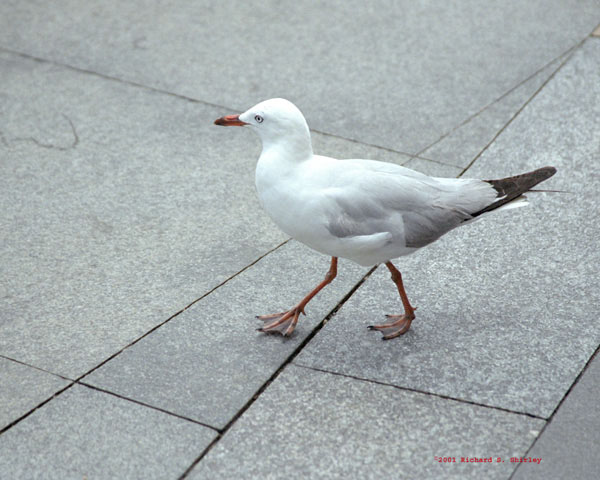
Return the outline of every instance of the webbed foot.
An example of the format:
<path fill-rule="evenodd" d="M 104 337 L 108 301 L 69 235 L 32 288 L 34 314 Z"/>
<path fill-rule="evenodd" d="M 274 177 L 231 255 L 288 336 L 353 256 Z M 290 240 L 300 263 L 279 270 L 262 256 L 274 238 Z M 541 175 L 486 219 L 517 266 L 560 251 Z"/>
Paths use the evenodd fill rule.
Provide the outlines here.
<path fill-rule="evenodd" d="M 297 306 L 287 311 L 275 314 L 261 315 L 256 317 L 264 322 L 264 326 L 257 330 L 264 333 L 278 333 L 284 336 L 290 336 L 296 327 L 300 313 L 304 313 L 303 309 Z"/>
<path fill-rule="evenodd" d="M 412 321 L 415 317 L 415 315 L 401 314 L 403 315 L 386 315 L 386 317 L 394 321 L 388 323 L 377 325 L 370 325 L 368 328 L 372 330 L 379 330 L 383 335 L 382 340 L 388 340 L 402 335 L 409 331 Z"/>

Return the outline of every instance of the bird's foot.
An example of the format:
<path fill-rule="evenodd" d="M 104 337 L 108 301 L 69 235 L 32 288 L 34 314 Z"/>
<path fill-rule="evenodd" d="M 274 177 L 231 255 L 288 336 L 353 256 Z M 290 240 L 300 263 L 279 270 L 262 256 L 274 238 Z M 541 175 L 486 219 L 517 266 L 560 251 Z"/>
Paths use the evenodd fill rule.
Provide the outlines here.
<path fill-rule="evenodd" d="M 305 314 L 302 307 L 297 306 L 287 311 L 275 314 L 261 315 L 256 317 L 264 322 L 264 326 L 257 330 L 264 333 L 278 333 L 284 336 L 288 336 L 292 334 L 297 324 L 300 313 Z"/>
<path fill-rule="evenodd" d="M 401 314 L 403 315 L 386 315 L 386 317 L 394 321 L 389 323 L 377 325 L 370 325 L 368 328 L 372 330 L 379 330 L 383 335 L 383 340 L 388 340 L 404 334 L 410 329 L 411 324 L 415 317 L 415 315 Z"/>

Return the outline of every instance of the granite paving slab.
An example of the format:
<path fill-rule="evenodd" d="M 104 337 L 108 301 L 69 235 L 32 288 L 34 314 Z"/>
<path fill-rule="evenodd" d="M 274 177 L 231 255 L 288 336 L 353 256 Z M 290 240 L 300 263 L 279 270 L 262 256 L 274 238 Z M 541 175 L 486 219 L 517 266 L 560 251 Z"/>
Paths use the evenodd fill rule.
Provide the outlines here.
<path fill-rule="evenodd" d="M 305 309 L 307 315 L 301 317 L 293 336 L 286 338 L 276 335 L 266 335 L 256 331 L 262 324 L 254 315 L 285 311 L 294 305 L 323 279 L 329 267 L 329 259 L 296 242 L 291 241 L 246 270 L 169 322 L 88 376 L 82 381 L 119 394 L 222 429 L 281 366 L 318 323 L 330 312 L 369 270 L 341 259 L 338 268 L 338 277 L 311 301 Z"/>
<path fill-rule="evenodd" d="M 544 424 L 543 420 L 448 400 L 290 365 L 282 373 L 197 465 L 188 479 L 255 478 L 275 479 L 284 478 L 418 478 L 455 479 L 473 478 L 506 479 L 514 467 L 509 460 L 510 456 L 521 456 Z M 461 462 L 461 458 L 493 458 L 491 463 Z M 437 462 L 436 457 L 456 458 L 456 463 Z"/>
<path fill-rule="evenodd" d="M 598 445 L 600 445 L 600 409 L 598 403 L 600 396 L 600 363 L 597 354 L 554 416 L 525 457 L 542 458 L 542 462 L 538 465 L 531 462 L 520 463 L 512 480 L 533 480 L 537 479 L 554 480 L 569 478 L 592 479 L 598 476 L 600 469 L 600 459 L 598 455 Z"/>
<path fill-rule="evenodd" d="M 402 165 L 411 160 L 412 156 L 387 149 L 374 146 L 355 141 L 350 141 L 346 139 L 332 135 L 322 133 L 313 130 L 311 133 L 314 154 L 317 154 L 341 159 L 348 158 L 359 158 L 378 160 Z"/>
<path fill-rule="evenodd" d="M 590 364 L 533 446 L 526 454 L 526 458 L 543 458 L 538 466 L 529 461 L 518 465 L 514 480 L 537 479 L 556 480 L 566 478 L 596 478 L 600 469 L 600 460 L 598 456 L 598 445 L 600 445 L 600 409 L 597 404 L 600 393 L 600 362 L 597 355 Z"/>
<path fill-rule="evenodd" d="M 402 165 L 408 168 L 424 173 L 431 176 L 444 177 L 458 177 L 462 171 L 462 169 L 458 167 L 431 160 L 415 157 L 414 157 Z"/>
<path fill-rule="evenodd" d="M 8 54 L 0 53 L 2 93 L 0 128 L 2 133 L 0 175 L 1 268 L 0 353 L 74 379 L 285 240 L 260 209 L 254 195 L 252 157 L 261 150 L 243 131 L 226 140 L 225 132 L 211 124 L 222 112 L 216 108 Z"/>
<path fill-rule="evenodd" d="M 0 431 L 33 409 L 70 383 L 69 381 L 62 378 L 22 364 L 0 356 Z"/>
<path fill-rule="evenodd" d="M 511 119 L 518 111 L 537 91 L 559 67 L 566 59 L 570 53 L 552 62 L 525 82 L 503 97 L 490 105 L 467 122 L 449 133 L 438 142 L 424 150 L 419 155 L 445 163 L 465 168 Z"/>
<path fill-rule="evenodd" d="M 398 260 L 409 297 L 418 310 L 412 330 L 400 338 L 383 343 L 378 333 L 365 330 L 367 325 L 383 320 L 383 313 L 398 313 L 402 308 L 388 273 L 379 268 L 325 326 L 295 360 L 299 364 L 532 414 L 549 417 L 600 342 L 600 326 L 597 322 L 600 286 L 597 271 L 600 255 L 596 247 L 600 232 L 598 191 L 600 186 L 600 147 L 600 83 L 596 80 L 600 65 L 600 41 L 592 39 L 584 45 L 497 139 L 472 167 L 467 176 L 490 178 L 527 171 L 550 163 L 559 171 L 544 187 L 574 192 L 560 194 L 532 193 L 530 207 L 499 213 L 449 234 L 418 253 Z"/>
<path fill-rule="evenodd" d="M 0 354 L 75 379 L 287 239 L 259 207 L 254 188 L 254 166 L 260 150 L 260 140 L 245 129 L 225 129 L 214 126 L 212 120 L 228 112 L 222 109 L 4 52 L 0 54 L 0 204 L 0 350 Z M 336 139 L 335 150 L 342 157 L 355 154 L 357 143 Z M 360 145 L 360 153 L 370 157 L 383 150 Z M 406 157 L 387 151 L 387 159 Z"/>
<path fill-rule="evenodd" d="M 57 480 L 86 479 L 177 479 L 216 435 L 215 431 L 198 424 L 85 387 L 75 385 L 48 403 L 2 435 L 0 443 L 0 469 L 3 478 Z"/>
<path fill-rule="evenodd" d="M 416 153 L 505 93 L 589 35 L 599 21 L 600 3 L 596 0 L 515 0 L 493 4 L 472 0 L 461 2 L 372 2 L 367 5 L 357 0 L 316 4 L 310 1 L 224 2 L 208 1 L 191 3 L 183 0 L 161 3 L 143 0 L 125 3 L 114 0 L 99 3 L 70 0 L 50 3 L 11 0 L 0 3 L 0 46 L 44 58 L 237 109 L 245 109 L 263 99 L 283 95 L 298 104 L 314 129 L 409 153 Z"/>

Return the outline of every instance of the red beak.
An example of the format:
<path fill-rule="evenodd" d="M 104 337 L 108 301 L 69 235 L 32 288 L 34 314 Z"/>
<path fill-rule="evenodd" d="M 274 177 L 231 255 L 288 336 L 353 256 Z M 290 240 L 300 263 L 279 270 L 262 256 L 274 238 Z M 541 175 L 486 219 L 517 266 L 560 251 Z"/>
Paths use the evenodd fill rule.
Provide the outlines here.
<path fill-rule="evenodd" d="M 242 121 L 239 119 L 239 115 L 229 115 L 216 119 L 214 122 L 215 125 L 226 126 L 242 126 L 247 125 L 247 123 Z"/>

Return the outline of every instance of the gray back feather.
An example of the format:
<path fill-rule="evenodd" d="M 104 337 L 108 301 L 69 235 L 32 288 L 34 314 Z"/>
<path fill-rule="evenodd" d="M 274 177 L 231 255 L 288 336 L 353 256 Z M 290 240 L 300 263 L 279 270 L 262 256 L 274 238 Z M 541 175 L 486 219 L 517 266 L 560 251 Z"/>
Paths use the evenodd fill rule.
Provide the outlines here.
<path fill-rule="evenodd" d="M 342 188 L 330 188 L 327 193 L 329 200 L 334 200 L 336 208 L 332 208 L 328 216 L 327 228 L 332 235 L 342 238 L 388 232 L 392 234 L 391 242 L 403 239 L 407 247 L 422 247 L 434 241 L 466 220 L 471 219 L 470 212 L 479 210 L 494 200 L 496 192 L 490 185 L 480 180 L 460 179 L 437 179 L 418 174 L 408 176 L 370 171 L 364 181 L 359 180 Z"/>

